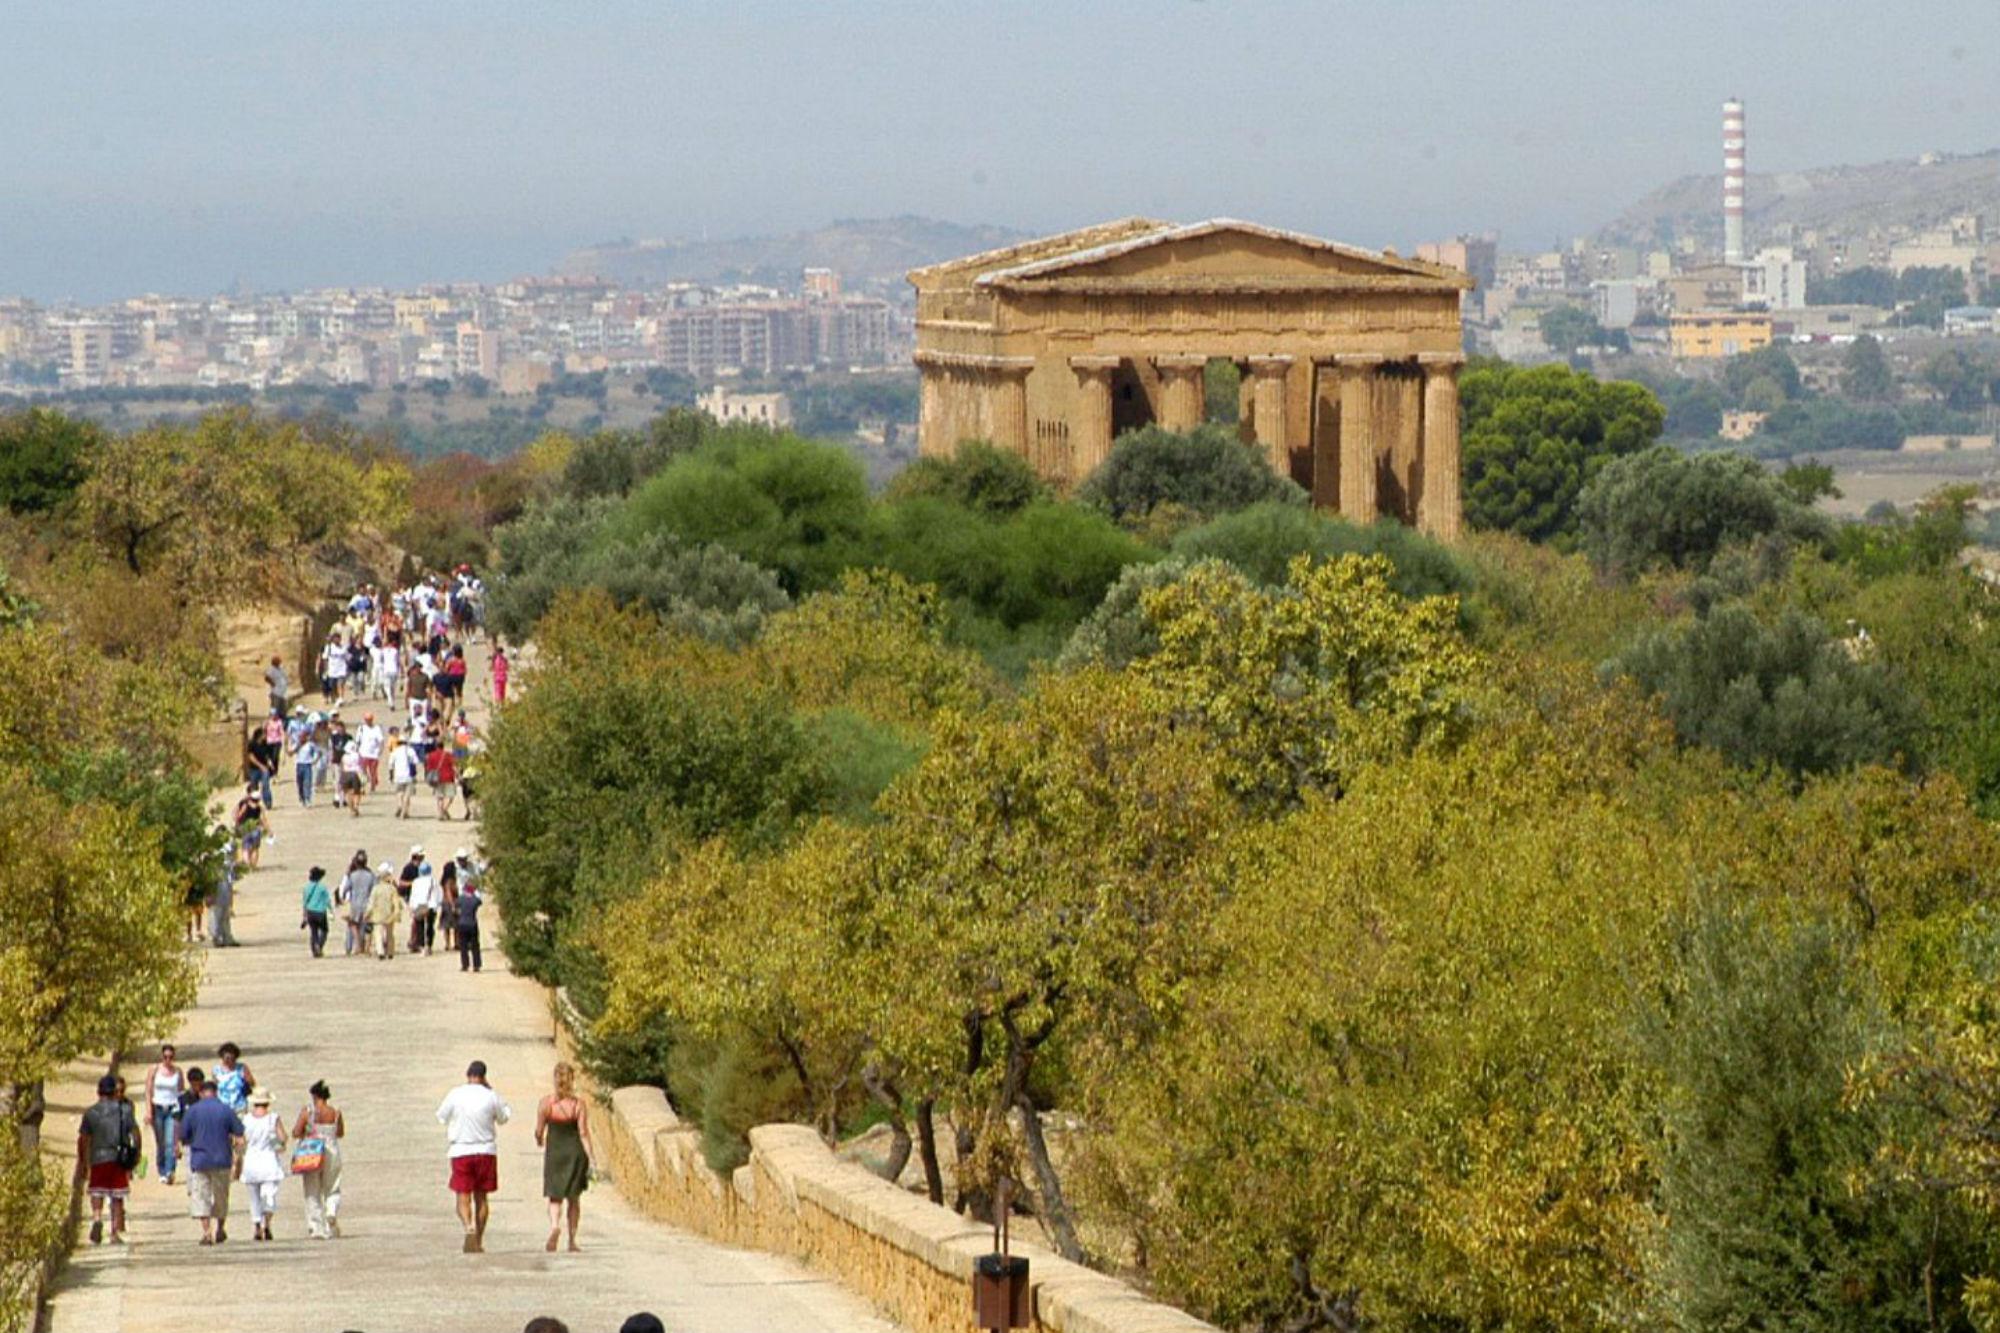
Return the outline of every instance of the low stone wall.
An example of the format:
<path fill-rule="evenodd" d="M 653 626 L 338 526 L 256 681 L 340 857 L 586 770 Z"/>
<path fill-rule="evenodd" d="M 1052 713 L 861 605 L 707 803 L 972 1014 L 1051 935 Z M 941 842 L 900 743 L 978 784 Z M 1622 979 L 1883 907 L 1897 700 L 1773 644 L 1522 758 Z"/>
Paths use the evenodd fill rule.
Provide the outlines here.
<path fill-rule="evenodd" d="M 889 1317 L 916 1333 L 970 1333 L 974 1328 L 970 1293 L 974 1260 L 991 1250 L 991 1230 L 896 1187 L 858 1165 L 840 1161 L 809 1126 L 774 1124 L 751 1130 L 751 1160 L 725 1180 L 701 1156 L 698 1130 L 679 1121 L 658 1088 L 630 1087 L 613 1092 L 602 1138 L 620 1193 L 649 1216 L 724 1243 L 792 1256 L 873 1301 Z M 1040 1245 L 1015 1243 L 1012 1250 L 1031 1259 L 1034 1329 L 1064 1333 L 1215 1333 L 1212 1326 L 1176 1309 L 1149 1300 L 1127 1284 L 1059 1257 Z"/>

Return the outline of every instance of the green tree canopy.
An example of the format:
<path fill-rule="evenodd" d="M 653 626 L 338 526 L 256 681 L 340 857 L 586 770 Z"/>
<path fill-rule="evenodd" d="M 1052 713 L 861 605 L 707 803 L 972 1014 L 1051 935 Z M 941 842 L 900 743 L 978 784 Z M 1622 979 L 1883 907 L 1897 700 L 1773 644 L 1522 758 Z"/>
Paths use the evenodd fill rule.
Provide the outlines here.
<path fill-rule="evenodd" d="M 724 429 L 692 452 L 679 456 L 635 490 L 615 523 L 621 535 L 635 539 L 650 531 L 665 531 L 690 544 L 715 543 L 775 573 L 787 592 L 795 595 L 831 586 L 852 558 L 868 507 L 866 481 L 858 464 L 839 447 L 756 429 Z"/>
<path fill-rule="evenodd" d="M 1872 334 L 1858 335 L 1842 355 L 1841 370 L 1841 385 L 1843 393 L 1856 400 L 1871 402 L 1891 402 L 1896 394 L 1896 381 L 1880 342 Z"/>
<path fill-rule="evenodd" d="M 970 510 L 999 515 L 1014 513 L 1034 502 L 1050 498 L 1048 489 L 1022 456 L 984 441 L 964 440 L 950 458 L 925 457 L 913 462 L 893 479 L 886 495 L 891 501 L 923 497 L 943 498 Z"/>
<path fill-rule="evenodd" d="M 86 476 L 88 456 L 101 440 L 101 432 L 92 423 L 45 407 L 0 415 L 0 505 L 15 513 L 41 513 L 50 511 L 73 495 Z"/>
<path fill-rule="evenodd" d="M 1589 374 L 1554 365 L 1523 369 L 1502 363 L 1477 363 L 1461 376 L 1466 517 L 1473 527 L 1514 532 L 1536 540 L 1570 541 L 1576 533 L 1576 502 L 1584 485 L 1603 460 L 1638 451 L 1659 438 L 1665 415 L 1657 399 L 1641 385 L 1622 382 L 1601 383 Z"/>
<path fill-rule="evenodd" d="M 765 617 L 791 603 L 775 576 L 717 544 L 689 545 L 668 531 L 649 531 L 636 538 L 624 538 L 609 520 L 616 512 L 615 501 L 558 499 L 534 509 L 496 533 L 500 562 L 489 584 L 489 620 L 496 631 L 512 639 L 526 638 L 562 592 L 590 588 L 602 589 L 618 607 L 639 606 L 654 612 L 671 629 L 726 643 L 743 643 L 754 637 Z"/>
<path fill-rule="evenodd" d="M 1831 524 L 1795 499 L 1791 491 L 1754 459 L 1725 453 L 1690 455 L 1664 445 L 1608 461 L 1586 487 L 1577 505 L 1583 546 L 1600 569 L 1628 576 L 1658 565 L 1701 571 L 1723 547 L 1773 535 L 1821 545 L 1831 542 Z"/>
<path fill-rule="evenodd" d="M 1683 626 L 1650 631 L 1606 668 L 1608 674 L 1628 675 L 1655 695 L 1683 741 L 1712 747 L 1734 764 L 1753 768 L 1771 764 L 1794 776 L 1841 771 L 1862 764 L 1913 765 L 1918 756 L 1920 714 L 1907 689 L 1878 662 L 1858 660 L 1813 617 L 1791 608 L 1768 626 L 1744 605 L 1728 605 Z"/>
<path fill-rule="evenodd" d="M 1266 501 L 1305 505 L 1306 494 L 1288 478 L 1274 474 L 1263 454 L 1223 426 L 1205 425 L 1181 434 L 1150 425 L 1119 437 L 1105 463 L 1081 484 L 1077 499 L 1100 508 L 1121 522 L 1139 522 L 1161 506 L 1172 505 L 1200 518 L 1210 517 Z"/>

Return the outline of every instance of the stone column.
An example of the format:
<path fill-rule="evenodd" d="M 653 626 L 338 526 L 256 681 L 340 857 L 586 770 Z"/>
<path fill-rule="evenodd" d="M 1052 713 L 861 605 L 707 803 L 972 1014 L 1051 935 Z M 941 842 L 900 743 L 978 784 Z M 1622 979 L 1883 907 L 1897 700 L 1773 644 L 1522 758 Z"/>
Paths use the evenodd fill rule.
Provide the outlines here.
<path fill-rule="evenodd" d="M 1071 357 L 1069 363 L 1079 381 L 1079 409 L 1071 445 L 1072 473 L 1066 480 L 1078 483 L 1101 466 L 1109 454 L 1112 441 L 1112 379 L 1121 359 L 1115 356 L 1087 355 Z"/>
<path fill-rule="evenodd" d="M 943 372 L 941 368 L 920 361 L 920 404 L 918 430 L 919 453 L 923 456 L 934 456 L 949 452 L 949 446 L 943 442 L 942 393 L 939 381 Z"/>
<path fill-rule="evenodd" d="M 1460 415 L 1457 376 L 1464 357 L 1455 353 L 1426 353 L 1418 357 L 1423 373 L 1423 408 L 1421 465 L 1422 487 L 1418 502 L 1418 525 L 1421 531 L 1442 541 L 1455 541 L 1460 534 L 1462 509 L 1461 486 Z"/>
<path fill-rule="evenodd" d="M 1030 358 L 995 359 L 989 388 L 993 429 L 993 444 L 1025 458 L 1030 456 L 1026 396 L 1026 379 L 1034 363 Z"/>
<path fill-rule="evenodd" d="M 1154 365 L 1162 380 L 1162 391 L 1159 424 L 1166 430 L 1178 432 L 1191 431 L 1202 423 L 1205 417 L 1205 370 L 1207 358 L 1193 353 L 1154 357 Z"/>
<path fill-rule="evenodd" d="M 1351 522 L 1362 524 L 1373 522 L 1377 516 L 1376 428 L 1374 418 L 1374 384 L 1380 357 L 1344 355 L 1337 358 L 1341 376 L 1341 417 L 1340 514 Z"/>
<path fill-rule="evenodd" d="M 1249 362 L 1254 381 L 1254 423 L 1258 443 L 1264 447 L 1271 467 L 1281 477 L 1290 477 L 1291 471 L 1287 423 L 1286 379 L 1293 361 L 1291 356 L 1252 357 Z"/>

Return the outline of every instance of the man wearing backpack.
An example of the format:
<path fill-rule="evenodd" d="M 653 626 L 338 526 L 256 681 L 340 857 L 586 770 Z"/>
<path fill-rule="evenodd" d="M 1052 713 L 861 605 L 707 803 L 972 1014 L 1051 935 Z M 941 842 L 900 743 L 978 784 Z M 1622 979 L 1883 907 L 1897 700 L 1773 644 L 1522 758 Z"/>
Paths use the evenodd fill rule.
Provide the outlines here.
<path fill-rule="evenodd" d="M 78 1138 L 78 1178 L 87 1177 L 92 1216 L 90 1243 L 102 1244 L 104 1204 L 110 1202 L 112 1243 L 125 1244 L 126 1201 L 129 1196 L 130 1172 L 142 1156 L 138 1125 L 130 1105 L 118 1097 L 119 1079 L 109 1073 L 98 1080 L 98 1099 L 83 1115 Z"/>

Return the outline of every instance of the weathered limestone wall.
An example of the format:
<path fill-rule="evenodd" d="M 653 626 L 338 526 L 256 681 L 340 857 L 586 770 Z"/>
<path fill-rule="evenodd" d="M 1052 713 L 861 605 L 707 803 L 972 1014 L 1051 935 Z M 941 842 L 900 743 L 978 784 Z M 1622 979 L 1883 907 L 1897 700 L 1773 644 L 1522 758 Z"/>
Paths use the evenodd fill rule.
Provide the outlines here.
<path fill-rule="evenodd" d="M 882 1180 L 861 1166 L 837 1159 L 809 1127 L 778 1124 L 751 1131 L 751 1160 L 726 1180 L 709 1168 L 700 1153 L 698 1130 L 679 1121 L 657 1088 L 631 1087 L 613 1092 L 603 1139 L 620 1193 L 649 1216 L 718 1241 L 793 1256 L 876 1303 L 888 1316 L 917 1333 L 972 1333 L 971 1289 L 974 1259 L 992 1248 L 989 1230 Z M 1013 1251 L 1030 1257 L 1035 1329 L 1055 1333 L 1215 1333 L 1212 1326 L 1176 1309 L 1149 1300 L 1123 1282 L 1069 1262 L 1037 1245 L 1016 1243 Z"/>

